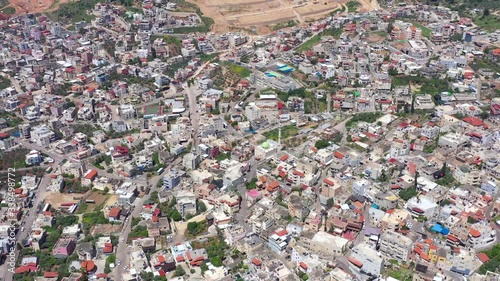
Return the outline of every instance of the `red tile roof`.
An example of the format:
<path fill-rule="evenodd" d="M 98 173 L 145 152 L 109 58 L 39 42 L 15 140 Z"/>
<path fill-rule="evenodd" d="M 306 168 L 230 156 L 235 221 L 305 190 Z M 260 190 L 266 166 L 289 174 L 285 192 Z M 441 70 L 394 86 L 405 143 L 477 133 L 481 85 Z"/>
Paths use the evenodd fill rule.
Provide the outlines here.
<path fill-rule="evenodd" d="M 275 234 L 276 234 L 281 237 L 282 236 L 287 235 L 288 233 L 285 229 L 281 229 L 281 230 L 275 232 Z"/>
<path fill-rule="evenodd" d="M 472 228 L 469 230 L 469 234 L 473 237 L 479 237 L 481 236 L 481 232 L 473 228 Z"/>
<path fill-rule="evenodd" d="M 59 274 L 58 272 L 44 272 L 44 275 L 42 275 L 46 278 L 56 278 L 60 275 Z"/>
<path fill-rule="evenodd" d="M 326 178 L 322 181 L 325 183 L 331 186 L 334 186 L 334 182 L 327 178 Z"/>
<path fill-rule="evenodd" d="M 481 126 L 483 125 L 483 121 L 476 117 L 469 116 L 469 117 L 464 118 L 463 121 L 473 126 L 478 127 L 476 126 Z"/>
<path fill-rule="evenodd" d="M 304 262 L 300 262 L 300 267 L 306 270 L 308 269 L 307 263 L 306 265 Z"/>
<path fill-rule="evenodd" d="M 350 262 L 356 266 L 360 268 L 363 266 L 363 263 L 360 261 L 352 257 L 349 257 L 348 260 Z"/>
<path fill-rule="evenodd" d="M 121 211 L 121 209 L 116 207 L 114 208 L 112 208 L 109 212 L 108 216 L 114 218 L 118 217 L 120 215 Z"/>
<path fill-rule="evenodd" d="M 302 172 L 297 170 L 294 170 L 293 173 L 293 175 L 297 175 L 301 177 L 303 177 L 306 175 Z"/>
<path fill-rule="evenodd" d="M 344 157 L 345 156 L 341 153 L 337 151 L 334 152 L 334 157 L 335 157 L 339 159 L 343 159 Z"/>
<path fill-rule="evenodd" d="M 90 180 L 94 178 L 97 174 L 98 173 L 97 170 L 94 169 L 92 170 L 86 175 L 85 174 L 85 179 L 90 179 Z"/>
<path fill-rule="evenodd" d="M 255 258 L 253 258 L 251 262 L 255 265 L 258 266 L 260 266 L 262 263 L 259 259 Z"/>
<path fill-rule="evenodd" d="M 489 261 L 490 260 L 488 256 L 484 253 L 480 253 L 478 254 L 477 255 L 478 259 L 483 263 L 485 263 Z"/>

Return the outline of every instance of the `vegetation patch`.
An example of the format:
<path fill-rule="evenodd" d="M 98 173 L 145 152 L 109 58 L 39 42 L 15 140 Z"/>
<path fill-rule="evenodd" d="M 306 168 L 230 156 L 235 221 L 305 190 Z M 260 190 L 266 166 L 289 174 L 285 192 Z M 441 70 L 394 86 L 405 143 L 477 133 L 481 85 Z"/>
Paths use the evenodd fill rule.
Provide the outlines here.
<path fill-rule="evenodd" d="M 345 126 L 349 128 L 353 127 L 359 122 L 363 122 L 372 123 L 374 122 L 384 114 L 381 112 L 360 112 L 353 116 L 350 120 L 346 122 Z"/>
<path fill-rule="evenodd" d="M 10 79 L 9 79 L 5 77 L 0 75 L 0 90 L 6 89 L 7 88 L 11 86 L 11 82 Z"/>
<path fill-rule="evenodd" d="M 490 260 L 482 265 L 479 269 L 479 273 L 484 275 L 487 271 L 496 272 L 498 273 L 500 268 L 500 244 L 496 244 L 492 249 L 482 252 L 484 253 L 488 256 Z"/>
<path fill-rule="evenodd" d="M 78 1 L 65 3 L 60 5 L 59 9 L 53 12 L 48 14 L 49 17 L 55 21 L 64 21 L 74 23 L 82 21 L 89 22 L 96 17 L 88 10 L 93 10 L 96 4 L 105 1 L 99 0 L 82 0 Z"/>
<path fill-rule="evenodd" d="M 349 1 L 346 5 L 348 9 L 348 12 L 351 13 L 356 12 L 358 8 L 360 5 L 361 4 L 357 1 Z"/>
<path fill-rule="evenodd" d="M 415 27 L 420 28 L 422 32 L 422 36 L 427 37 L 425 38 L 430 38 L 432 31 L 433 30 L 429 28 L 418 23 L 414 22 L 412 22 Z"/>
<path fill-rule="evenodd" d="M 287 125 L 282 127 L 281 128 L 281 138 L 284 139 L 295 136 L 298 134 L 299 130 L 300 129 L 293 125 Z M 267 139 L 271 139 L 277 141 L 278 141 L 279 135 L 279 128 L 278 128 L 271 130 L 263 133 L 263 134 Z"/>
<path fill-rule="evenodd" d="M 224 62 L 223 65 L 232 73 L 242 78 L 250 76 L 250 75 L 252 72 L 247 68 L 243 66 L 228 62 Z"/>
<path fill-rule="evenodd" d="M 278 23 L 271 26 L 270 29 L 273 31 L 279 30 L 285 28 L 292 27 L 297 25 L 297 22 L 294 20 L 289 20 L 287 21 Z"/>
<path fill-rule="evenodd" d="M 11 7 L 7 7 L 5 8 L 1 10 L 0 9 L 0 13 L 9 14 L 15 14 L 16 12 L 15 8 Z"/>

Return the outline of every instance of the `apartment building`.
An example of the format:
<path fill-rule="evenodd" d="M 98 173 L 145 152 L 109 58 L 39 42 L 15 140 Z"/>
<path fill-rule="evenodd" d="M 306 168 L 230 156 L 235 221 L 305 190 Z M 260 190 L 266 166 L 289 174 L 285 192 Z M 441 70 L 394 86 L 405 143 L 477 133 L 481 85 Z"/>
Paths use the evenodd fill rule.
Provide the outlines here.
<path fill-rule="evenodd" d="M 409 256 L 412 250 L 413 245 L 413 241 L 409 238 L 398 233 L 391 231 L 386 231 L 381 235 L 380 242 L 380 247 L 379 251 L 386 256 L 397 260 L 406 262 L 409 260 Z"/>

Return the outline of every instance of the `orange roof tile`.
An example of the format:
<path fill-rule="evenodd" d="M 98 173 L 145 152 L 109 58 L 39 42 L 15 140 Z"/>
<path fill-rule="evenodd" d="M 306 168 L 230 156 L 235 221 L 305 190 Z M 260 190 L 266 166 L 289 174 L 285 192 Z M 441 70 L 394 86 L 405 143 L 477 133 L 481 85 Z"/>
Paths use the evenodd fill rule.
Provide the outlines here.
<path fill-rule="evenodd" d="M 334 152 L 334 157 L 335 157 L 339 159 L 343 159 L 344 157 L 345 156 L 341 153 L 337 151 Z"/>
<path fill-rule="evenodd" d="M 360 261 L 352 257 L 349 257 L 348 260 L 350 262 L 356 266 L 360 268 L 363 266 L 363 263 Z"/>
<path fill-rule="evenodd" d="M 304 262 L 300 262 L 300 267 L 306 270 L 308 269 L 307 263 L 306 265 Z"/>
<path fill-rule="evenodd" d="M 255 265 L 258 266 L 260 266 L 262 263 L 259 259 L 255 258 L 253 258 L 251 262 Z"/>
<path fill-rule="evenodd" d="M 331 186 L 334 186 L 334 182 L 331 180 L 327 178 L 326 178 L 322 181 L 325 183 Z"/>
<path fill-rule="evenodd" d="M 472 228 L 469 230 L 469 234 L 473 237 L 479 237 L 481 236 L 481 232 L 475 229 L 476 228 Z"/>

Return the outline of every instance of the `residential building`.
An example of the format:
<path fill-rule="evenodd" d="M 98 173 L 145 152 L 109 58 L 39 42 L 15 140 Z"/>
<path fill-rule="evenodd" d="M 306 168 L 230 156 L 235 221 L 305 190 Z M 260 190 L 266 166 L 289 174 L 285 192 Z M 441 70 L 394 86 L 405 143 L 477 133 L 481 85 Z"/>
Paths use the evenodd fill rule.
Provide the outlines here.
<path fill-rule="evenodd" d="M 56 258 L 66 258 L 70 256 L 72 254 L 75 249 L 76 244 L 74 239 L 72 238 L 60 238 L 56 243 L 52 251 L 52 255 Z"/>
<path fill-rule="evenodd" d="M 365 243 L 354 246 L 351 251 L 351 254 L 348 258 L 349 264 L 349 268 L 356 276 L 362 280 L 370 280 L 368 276 L 380 276 L 382 271 L 384 268 L 384 259 L 378 255 L 378 251 L 371 247 Z"/>
<path fill-rule="evenodd" d="M 380 246 L 379 251 L 386 256 L 397 260 L 407 262 L 413 247 L 413 241 L 409 238 L 399 233 L 392 231 L 385 231 L 380 238 Z"/>
<path fill-rule="evenodd" d="M 175 187 L 181 183 L 181 179 L 185 174 L 184 172 L 176 169 L 170 169 L 163 177 L 163 186 L 167 189 L 171 189 Z"/>

